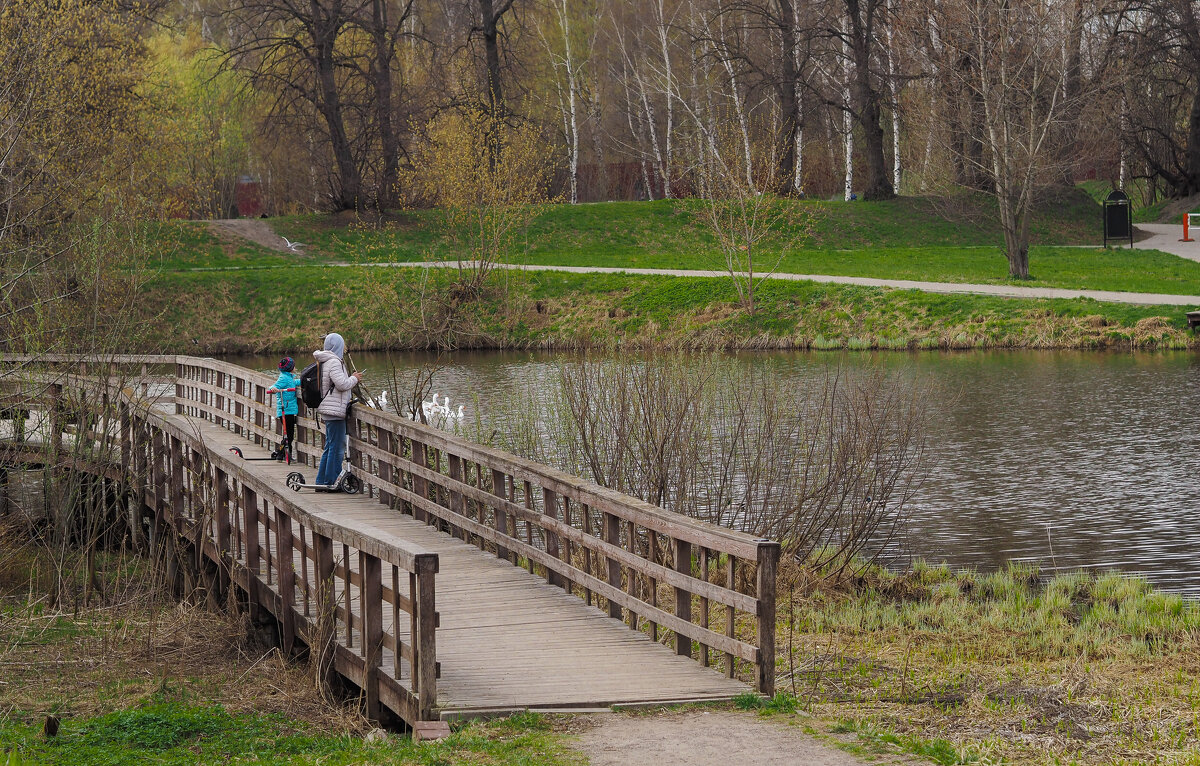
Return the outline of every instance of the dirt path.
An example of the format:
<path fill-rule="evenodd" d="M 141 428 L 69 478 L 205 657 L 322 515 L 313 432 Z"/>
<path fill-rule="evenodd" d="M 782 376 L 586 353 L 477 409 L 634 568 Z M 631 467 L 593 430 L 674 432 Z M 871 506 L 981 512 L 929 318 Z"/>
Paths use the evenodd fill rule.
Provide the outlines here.
<path fill-rule="evenodd" d="M 276 234 L 268 222 L 261 219 L 222 219 L 208 221 L 209 228 L 215 235 L 224 240 L 234 239 L 238 238 L 248 240 L 269 249 L 282 252 L 290 252 L 286 246 L 282 237 Z"/>
<path fill-rule="evenodd" d="M 688 711 L 637 715 L 603 714 L 576 720 L 582 731 L 577 734 L 576 749 L 587 757 L 591 766 L 626 766 L 630 764 L 653 764 L 657 766 L 778 766 L 789 764 L 812 766 L 860 766 L 866 762 L 853 755 L 821 742 L 784 717 L 764 717 L 748 712 L 718 711 Z M 914 763 L 902 756 L 875 755 L 871 764 Z"/>

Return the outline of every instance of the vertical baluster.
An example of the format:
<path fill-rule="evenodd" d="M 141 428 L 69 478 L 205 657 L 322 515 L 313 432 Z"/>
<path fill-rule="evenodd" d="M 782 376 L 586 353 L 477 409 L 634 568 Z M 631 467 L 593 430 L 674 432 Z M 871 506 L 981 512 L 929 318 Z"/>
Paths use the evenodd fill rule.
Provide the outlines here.
<path fill-rule="evenodd" d="M 709 548 L 702 546 L 699 551 L 700 565 L 700 577 L 707 584 L 709 579 Z M 700 625 L 704 628 L 709 628 L 709 599 L 702 595 L 699 600 L 700 612 Z M 710 667 L 710 654 L 708 645 L 701 642 L 700 647 L 701 664 L 705 667 Z"/>
<path fill-rule="evenodd" d="M 294 613 L 295 591 L 295 580 L 293 558 L 293 540 L 291 518 L 277 505 L 275 511 L 276 541 L 276 560 L 278 571 L 278 585 L 280 596 L 280 638 L 284 654 L 289 656 L 293 653 L 295 636 L 295 617 Z"/>
<path fill-rule="evenodd" d="M 311 618 L 310 601 L 309 559 L 310 555 L 306 539 L 306 529 L 302 524 L 298 528 L 300 543 L 301 581 L 303 604 L 303 615 Z"/>
<path fill-rule="evenodd" d="M 242 493 L 243 539 L 245 543 L 245 563 L 248 575 L 247 584 L 249 607 L 251 619 L 256 619 L 258 614 L 258 585 L 256 581 L 260 574 L 257 499 L 256 493 L 243 482 L 242 487 Z"/>
<path fill-rule="evenodd" d="M 399 591 L 399 567 L 393 564 L 391 568 L 392 605 L 392 620 L 391 625 L 394 647 L 394 664 L 393 677 L 397 679 L 401 678 L 402 662 L 402 640 L 400 630 L 400 601 L 401 597 Z"/>
<path fill-rule="evenodd" d="M 414 598 L 414 623 L 418 624 L 417 635 L 413 645 L 417 660 L 414 667 L 414 685 L 418 698 L 418 717 L 422 720 L 430 720 L 433 715 L 433 707 L 436 702 L 436 617 L 434 576 L 438 567 L 437 555 L 432 554 L 417 555 L 415 564 L 417 592 Z"/>
<path fill-rule="evenodd" d="M 316 625 L 318 630 L 316 637 L 314 650 L 318 658 L 318 671 L 322 679 L 327 683 L 333 666 L 336 622 L 337 595 L 335 591 L 335 569 L 333 551 L 333 541 L 328 537 L 313 531 L 313 543 L 315 568 L 317 607 Z"/>
<path fill-rule="evenodd" d="M 635 524 L 631 521 L 625 523 L 627 538 L 627 550 L 634 555 L 638 555 L 638 536 L 636 532 Z M 636 599 L 639 595 L 638 586 L 638 570 L 631 566 L 628 571 L 628 579 L 627 592 Z M 638 614 L 632 609 L 628 609 L 628 624 L 631 629 L 638 630 Z"/>
<path fill-rule="evenodd" d="M 736 591 L 736 558 L 730 554 L 727 558 L 727 579 L 726 586 L 729 590 Z M 735 638 L 736 611 L 732 605 L 726 605 L 726 637 Z M 732 679 L 736 672 L 736 656 L 730 653 L 725 653 L 725 676 Z"/>
<path fill-rule="evenodd" d="M 620 519 L 615 515 L 608 512 L 603 512 L 602 517 L 603 521 L 605 542 L 613 546 L 620 547 Z M 622 581 L 621 564 L 617 558 L 606 556 L 608 570 L 607 579 L 609 585 L 618 590 L 622 589 Z M 608 612 L 610 617 L 616 619 L 622 619 L 621 605 L 609 598 L 608 603 Z"/>
<path fill-rule="evenodd" d="M 557 494 L 553 491 L 543 487 L 542 491 L 543 497 L 543 515 L 553 519 L 558 519 L 558 501 Z M 546 553 L 555 558 L 559 558 L 559 539 L 557 533 L 545 529 Z M 547 581 L 553 585 L 569 589 L 567 582 L 560 574 L 547 568 Z"/>
<path fill-rule="evenodd" d="M 352 568 L 348 544 L 342 544 L 342 551 L 344 582 L 345 623 L 346 635 L 346 647 L 354 647 L 353 636 L 354 619 L 353 612 L 353 605 L 351 592 L 352 588 Z"/>
<path fill-rule="evenodd" d="M 509 532 L 509 516 L 507 510 L 498 502 L 493 511 L 493 527 L 499 535 L 506 537 L 515 535 Z M 492 493 L 502 500 L 509 500 L 509 482 L 506 474 L 496 469 L 491 469 L 492 483 Z M 497 557 L 515 564 L 515 556 L 508 548 L 497 544 Z"/>
<path fill-rule="evenodd" d="M 528 480 L 523 482 L 524 504 L 527 509 L 531 511 L 535 511 L 535 506 L 533 494 L 532 483 Z M 531 548 L 533 545 L 533 524 L 528 518 L 524 521 L 526 536 L 526 542 Z M 528 571 L 532 574 L 534 570 L 534 563 L 531 558 L 526 557 Z"/>
<path fill-rule="evenodd" d="M 692 574 L 691 543 L 677 538 L 673 540 L 675 570 L 689 578 Z M 691 622 L 691 593 L 683 588 L 675 587 L 675 616 L 686 622 Z M 691 639 L 676 632 L 675 641 L 675 650 L 677 655 L 691 657 Z"/>
<path fill-rule="evenodd" d="M 361 629 L 362 638 L 361 647 L 364 660 L 364 674 L 362 687 L 365 697 L 367 716 L 373 720 L 379 720 L 381 711 L 379 696 L 379 668 L 381 661 L 383 639 L 381 562 L 379 558 L 359 551 L 360 599 Z"/>
<path fill-rule="evenodd" d="M 647 559 L 652 563 L 658 563 L 658 533 L 648 528 L 647 533 Z M 657 598 L 657 578 L 653 577 L 648 577 L 649 597 L 649 602 L 653 607 L 657 607 L 658 603 Z M 657 642 L 659 639 L 659 626 L 657 622 L 651 620 L 650 625 L 650 635 L 653 641 Z"/>
<path fill-rule="evenodd" d="M 758 604 L 757 623 L 757 635 L 759 646 L 759 661 L 757 671 L 757 690 L 768 697 L 774 695 L 775 673 L 775 636 L 776 602 L 775 598 L 777 565 L 781 546 L 776 542 L 763 540 L 758 543 L 757 560 L 757 600 Z"/>

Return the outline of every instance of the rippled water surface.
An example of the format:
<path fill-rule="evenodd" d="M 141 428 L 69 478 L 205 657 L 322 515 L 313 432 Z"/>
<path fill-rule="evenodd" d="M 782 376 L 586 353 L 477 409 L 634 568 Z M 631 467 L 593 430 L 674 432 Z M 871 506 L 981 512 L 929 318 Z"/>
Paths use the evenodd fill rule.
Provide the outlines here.
<path fill-rule="evenodd" d="M 745 365 L 769 365 L 799 385 L 833 367 L 852 369 L 878 365 L 895 370 L 918 385 L 936 384 L 943 393 L 931 421 L 932 474 L 911 510 L 912 518 L 905 554 L 987 569 L 1009 560 L 1036 560 L 1045 568 L 1115 568 L 1142 573 L 1164 588 L 1200 596 L 1200 353 L 1123 354 L 1086 352 L 970 352 L 949 354 L 787 353 L 742 354 L 736 358 Z M 434 384 L 440 394 L 486 411 L 489 395 L 516 387 L 539 387 L 554 379 L 556 356 L 546 354 L 461 353 L 445 359 Z M 363 354 L 354 359 L 377 383 L 390 366 L 413 367 L 429 359 L 422 355 Z M 244 358 L 231 360 L 254 367 L 273 369 L 274 359 Z"/>

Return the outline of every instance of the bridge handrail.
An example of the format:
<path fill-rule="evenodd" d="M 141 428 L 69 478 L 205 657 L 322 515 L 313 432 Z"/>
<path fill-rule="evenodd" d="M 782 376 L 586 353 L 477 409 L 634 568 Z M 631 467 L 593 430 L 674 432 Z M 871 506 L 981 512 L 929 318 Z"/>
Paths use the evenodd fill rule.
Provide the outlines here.
<path fill-rule="evenodd" d="M 144 483 L 138 493 L 161 521 L 168 521 L 189 539 L 201 540 L 206 554 L 228 572 L 245 571 L 244 584 L 253 604 L 262 597 L 277 600 L 274 611 L 280 619 L 282 641 L 288 650 L 298 636 L 297 626 L 310 628 L 302 637 L 312 647 L 314 640 L 340 644 L 361 658 L 361 679 L 371 709 L 383 697 L 410 722 L 435 716 L 437 667 L 436 644 L 435 577 L 439 566 L 437 554 L 400 538 L 382 539 L 324 516 L 308 506 L 312 501 L 273 486 L 246 469 L 244 463 L 222 450 L 210 450 L 198 433 L 119 383 L 79 375 L 32 372 L 6 381 L 4 389 L 21 388 L 21 408 L 44 408 L 49 414 L 42 449 L 64 454 L 63 435 L 81 397 L 103 398 L 102 407 L 90 409 L 90 417 L 105 419 L 104 434 L 110 438 L 118 425 L 120 452 L 108 457 L 119 460 L 130 478 Z M 384 648 L 393 651 L 394 664 L 390 675 L 380 667 Z M 318 578 L 327 587 L 310 587 L 307 571 L 311 563 Z M 76 431 L 76 439 L 98 434 L 91 424 Z M 391 604 L 391 631 L 386 630 L 382 605 Z M 339 619 L 345 636 L 317 635 L 320 631 L 338 630 Z M 401 570 L 408 574 L 408 597 L 401 587 Z M 297 578 L 293 559 L 299 552 L 302 577 Z M 352 585 L 362 594 L 356 606 L 350 598 Z M 349 558 L 351 548 L 359 553 L 357 571 Z M 403 614 L 409 625 L 407 638 L 400 633 Z M 334 579 L 341 581 L 341 596 L 335 597 Z M 331 629 L 320 615 L 329 614 L 335 623 Z M 341 562 L 337 561 L 335 546 L 341 548 Z"/>
<path fill-rule="evenodd" d="M 606 603 L 609 615 L 659 638 L 660 627 L 675 633 L 676 652 L 712 664 L 711 651 L 723 656 L 725 674 L 733 676 L 739 660 L 753 664 L 759 691 L 774 693 L 775 577 L 780 545 L 681 515 L 534 462 L 383 411 L 356 404 L 350 423 L 350 456 L 368 491 L 386 504 L 431 523 L 527 569 L 591 603 Z M 281 429 L 265 391 L 275 379 L 220 360 L 177 356 L 176 407 L 182 413 L 213 421 L 262 445 L 278 440 Z M 321 450 L 318 425 L 301 404 L 297 425 L 298 458 L 315 467 Z M 749 640 L 738 635 L 738 615 L 751 619 L 756 639 Z M 673 597 L 659 603 L 659 584 L 673 589 Z"/>

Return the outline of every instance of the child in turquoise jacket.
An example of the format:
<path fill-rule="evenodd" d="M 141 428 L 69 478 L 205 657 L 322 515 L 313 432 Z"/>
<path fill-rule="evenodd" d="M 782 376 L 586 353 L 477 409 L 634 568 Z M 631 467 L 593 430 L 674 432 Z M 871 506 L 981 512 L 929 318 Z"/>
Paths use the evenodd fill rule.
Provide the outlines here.
<path fill-rule="evenodd" d="M 296 420 L 298 412 L 297 397 L 297 390 L 300 384 L 299 376 L 294 374 L 295 363 L 291 357 L 285 357 L 277 364 L 280 372 L 276 381 L 268 391 L 276 394 L 276 412 L 277 418 L 282 418 L 285 426 L 285 439 L 278 453 L 281 459 L 290 452 L 294 437 Z"/>

